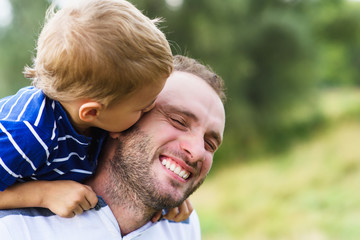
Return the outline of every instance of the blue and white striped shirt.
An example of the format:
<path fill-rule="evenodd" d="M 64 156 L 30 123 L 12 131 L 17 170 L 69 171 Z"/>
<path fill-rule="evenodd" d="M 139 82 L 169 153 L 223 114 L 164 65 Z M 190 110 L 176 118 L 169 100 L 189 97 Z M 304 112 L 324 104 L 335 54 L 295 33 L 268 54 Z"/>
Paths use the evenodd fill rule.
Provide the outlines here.
<path fill-rule="evenodd" d="M 97 158 L 101 148 L 102 143 L 107 133 L 100 129 L 94 129 L 94 133 L 93 137 L 88 137 L 78 134 L 72 126 L 65 112 L 60 103 L 45 96 L 42 91 L 33 87 L 27 87 L 22 89 L 15 95 L 6 97 L 0 100 L 0 190 L 2 191 L 17 181 L 38 180 L 73 180 L 81 182 L 93 174 L 97 163 Z"/>

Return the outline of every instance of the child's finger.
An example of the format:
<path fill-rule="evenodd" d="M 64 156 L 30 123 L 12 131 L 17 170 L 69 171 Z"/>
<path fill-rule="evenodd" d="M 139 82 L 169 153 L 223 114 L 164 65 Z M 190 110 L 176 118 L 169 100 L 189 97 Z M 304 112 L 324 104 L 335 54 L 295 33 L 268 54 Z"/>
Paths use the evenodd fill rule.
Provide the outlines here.
<path fill-rule="evenodd" d="M 82 208 L 79 204 L 75 209 L 74 208 L 72 212 L 76 215 L 82 214 L 84 210 Z"/>
<path fill-rule="evenodd" d="M 151 221 L 154 223 L 158 221 L 158 219 L 159 221 L 162 215 L 162 211 L 158 211 L 152 218 Z"/>
<path fill-rule="evenodd" d="M 179 207 L 179 213 L 175 216 L 174 221 L 179 222 L 183 221 L 189 218 L 189 217 L 193 210 L 193 207 L 189 199 L 186 199 Z"/>
<path fill-rule="evenodd" d="M 88 189 L 89 190 L 85 197 L 88 203 L 89 203 L 89 208 L 87 209 L 94 208 L 98 202 L 98 199 L 96 194 L 92 189 L 90 186 L 85 185 Z"/>
<path fill-rule="evenodd" d="M 169 211 L 163 216 L 167 219 L 174 221 L 174 218 L 178 215 L 179 211 L 178 207 L 173 208 L 167 210 Z"/>
<path fill-rule="evenodd" d="M 91 207 L 90 202 L 85 198 L 79 205 L 82 209 L 84 211 L 89 210 Z"/>
<path fill-rule="evenodd" d="M 179 213 L 175 216 L 173 220 L 177 222 L 180 222 L 185 220 L 189 217 L 190 213 L 189 212 L 188 206 L 185 202 L 183 203 L 178 207 L 179 209 Z"/>
<path fill-rule="evenodd" d="M 185 202 L 186 203 L 189 210 L 190 215 L 194 209 L 189 199 L 186 199 Z"/>

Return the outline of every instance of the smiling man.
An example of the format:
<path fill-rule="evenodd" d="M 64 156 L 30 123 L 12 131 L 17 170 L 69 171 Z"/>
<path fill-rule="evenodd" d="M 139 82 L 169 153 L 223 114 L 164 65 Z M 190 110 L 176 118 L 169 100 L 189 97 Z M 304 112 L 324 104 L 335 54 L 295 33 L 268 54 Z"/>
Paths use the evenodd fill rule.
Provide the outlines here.
<path fill-rule="evenodd" d="M 0 211 L 0 233 L 1 239 L 132 239 L 200 239 L 200 227 L 195 210 L 187 221 L 179 223 L 172 222 L 164 219 L 154 224 L 150 221 L 154 214 L 161 209 L 176 207 L 198 188 L 204 180 L 211 167 L 214 154 L 222 142 L 225 121 L 224 102 L 225 98 L 222 79 L 215 74 L 209 69 L 192 59 L 181 56 L 174 56 L 174 70 L 156 101 L 156 107 L 148 113 L 133 127 L 127 131 L 120 134 L 111 134 L 104 147 L 96 176 L 86 183 L 101 197 L 97 208 L 70 219 L 64 219 L 52 214 L 45 209 L 28 209 L 6 210 Z"/>

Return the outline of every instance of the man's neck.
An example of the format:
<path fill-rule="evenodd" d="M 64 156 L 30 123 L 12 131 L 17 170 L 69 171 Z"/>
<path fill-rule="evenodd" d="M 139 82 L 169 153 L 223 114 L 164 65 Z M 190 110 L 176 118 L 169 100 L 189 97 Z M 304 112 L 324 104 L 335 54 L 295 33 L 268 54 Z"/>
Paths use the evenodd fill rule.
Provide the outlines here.
<path fill-rule="evenodd" d="M 110 185 L 114 183 L 108 179 L 109 177 L 108 171 L 109 166 L 105 166 L 107 161 L 102 161 L 106 159 L 99 160 L 98 170 L 95 176 L 87 181 L 87 185 L 91 186 L 94 191 L 103 198 L 110 208 L 114 215 L 119 225 L 121 232 L 123 236 L 141 227 L 151 220 L 152 216 L 155 214 L 156 210 L 150 208 L 142 204 L 131 189 L 126 189 L 126 183 L 125 188 L 120 191 L 122 192 L 116 193 L 112 192 L 115 188 Z M 104 144 L 103 153 L 108 156 L 114 153 L 111 148 L 111 143 L 107 144 Z M 119 181 L 115 184 L 121 184 Z"/>
<path fill-rule="evenodd" d="M 122 236 L 124 236 L 133 231 L 141 227 L 150 221 L 154 213 L 155 212 L 146 211 L 142 208 L 132 203 L 135 203 L 130 201 L 132 200 L 128 200 L 127 204 L 117 204 L 112 203 L 110 199 L 108 199 L 110 202 L 108 205 L 112 211 L 119 225 Z"/>

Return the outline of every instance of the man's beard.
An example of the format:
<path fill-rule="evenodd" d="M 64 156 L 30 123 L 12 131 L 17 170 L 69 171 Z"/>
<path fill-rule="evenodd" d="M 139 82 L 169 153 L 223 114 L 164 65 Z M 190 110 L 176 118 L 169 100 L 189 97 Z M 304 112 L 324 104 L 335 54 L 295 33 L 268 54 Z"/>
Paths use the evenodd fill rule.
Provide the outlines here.
<path fill-rule="evenodd" d="M 158 183 L 156 177 L 156 173 L 151 171 L 151 166 L 156 159 L 154 160 L 155 152 L 152 152 L 152 145 L 151 138 L 137 128 L 134 127 L 124 133 L 117 145 L 117 149 L 113 158 L 110 162 L 110 181 L 113 181 L 107 187 L 107 193 L 111 197 L 114 204 L 120 204 L 139 210 L 152 209 L 158 211 L 165 208 L 173 208 L 178 206 L 201 185 L 202 181 L 186 191 L 180 199 L 174 199 L 170 192 L 161 191 L 161 188 Z"/>

